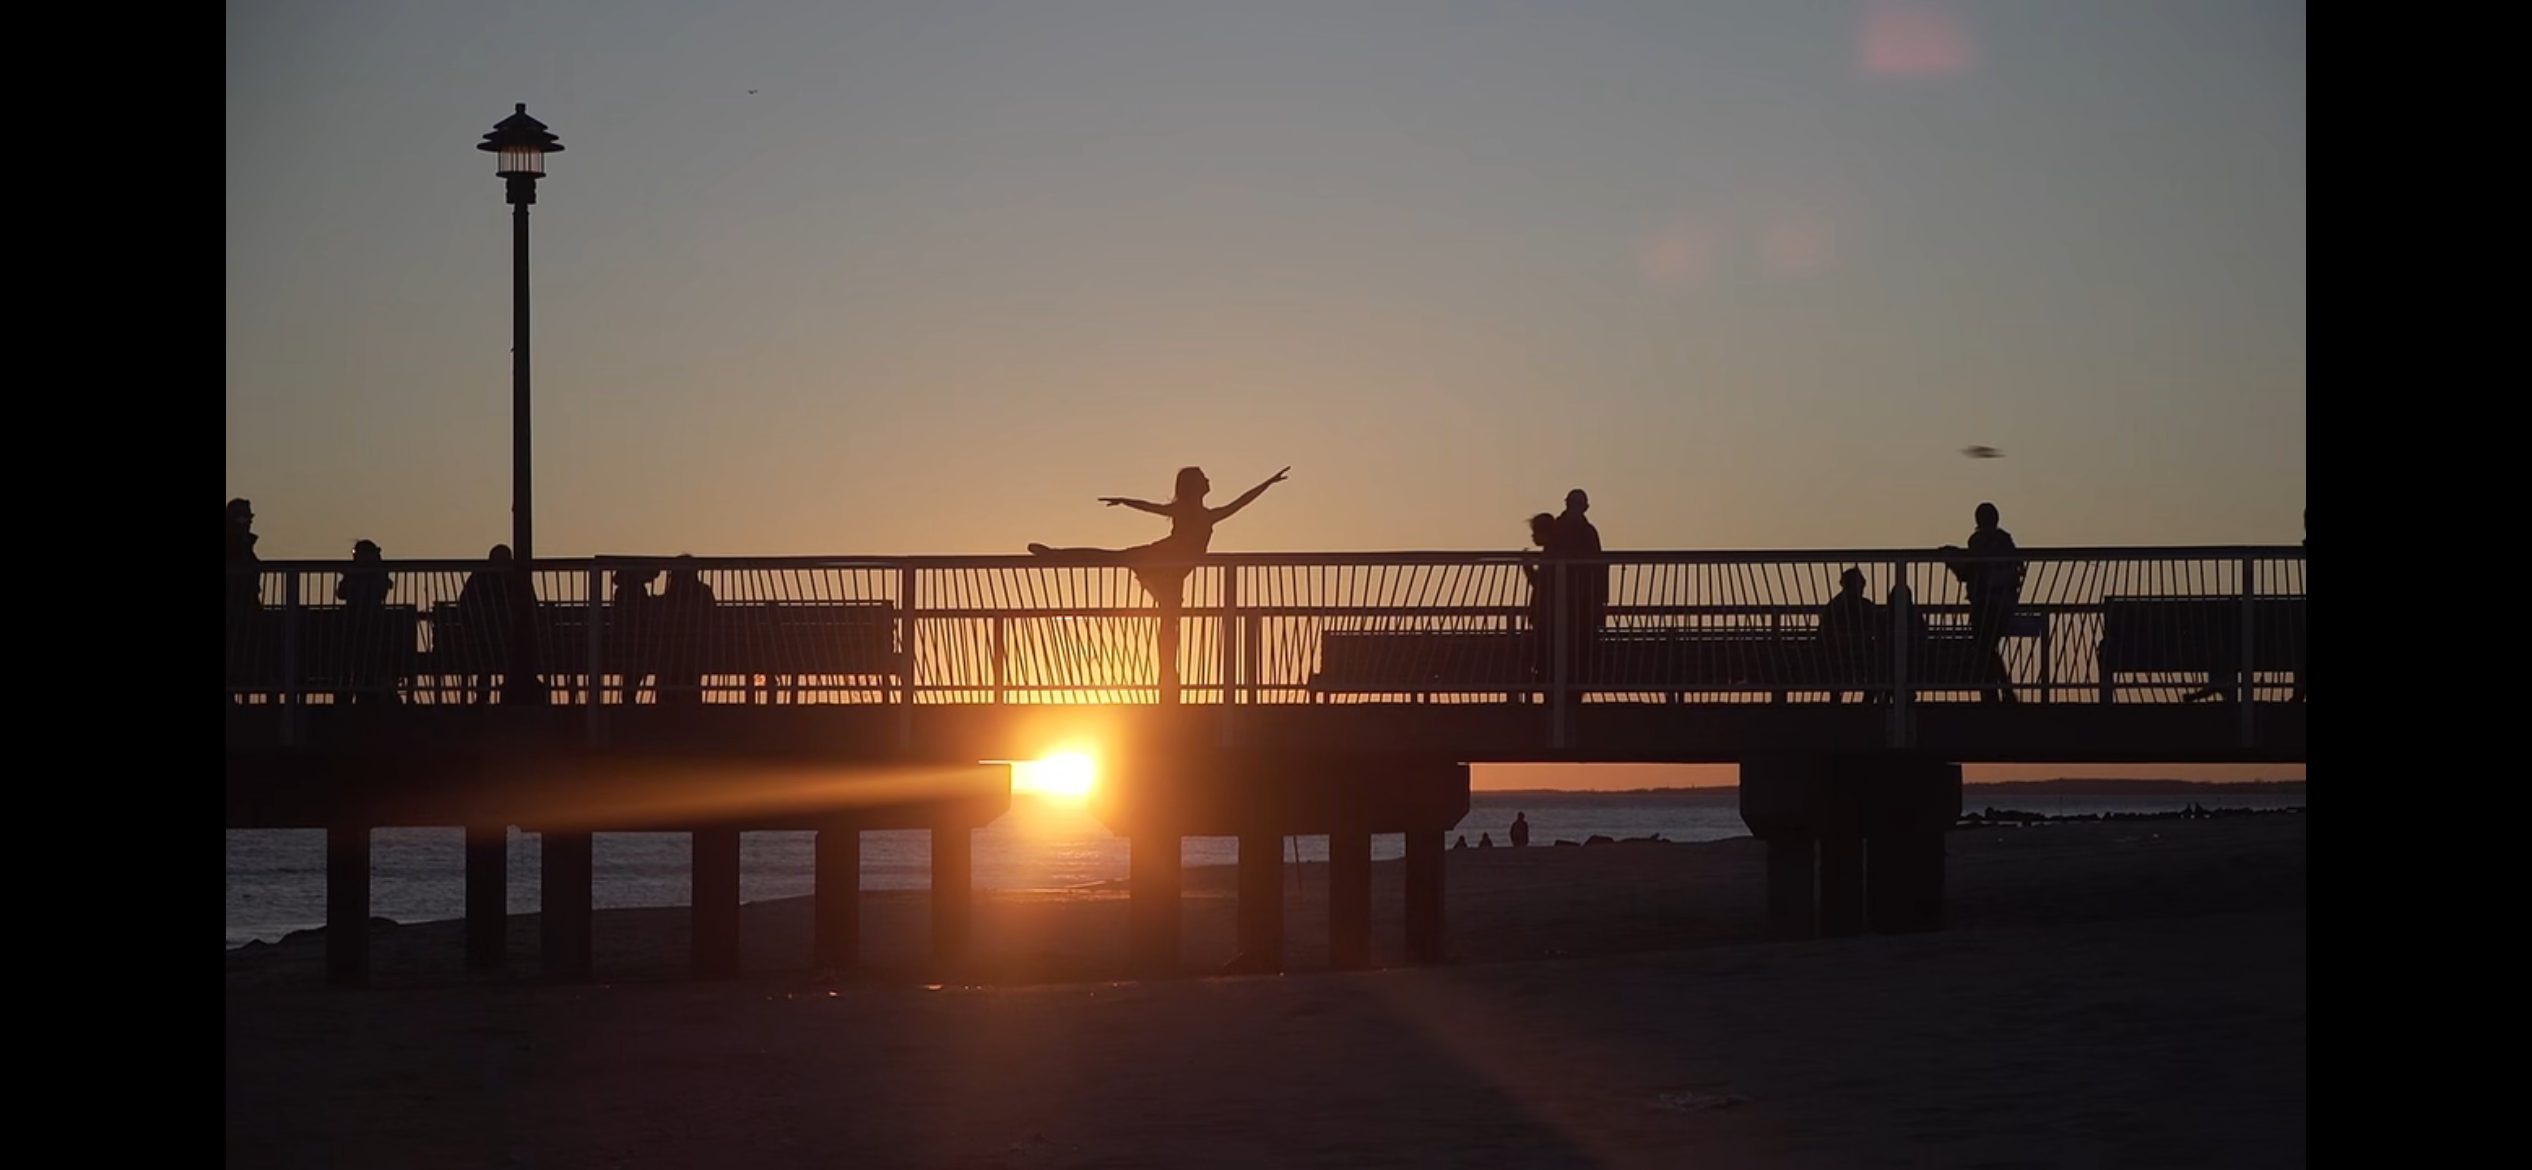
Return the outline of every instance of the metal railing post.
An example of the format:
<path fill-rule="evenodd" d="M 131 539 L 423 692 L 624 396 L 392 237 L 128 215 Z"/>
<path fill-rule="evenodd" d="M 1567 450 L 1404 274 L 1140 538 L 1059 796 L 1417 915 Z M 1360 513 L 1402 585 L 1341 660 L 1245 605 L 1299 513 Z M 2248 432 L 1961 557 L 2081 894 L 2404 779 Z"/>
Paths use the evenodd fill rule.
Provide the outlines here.
<path fill-rule="evenodd" d="M 2234 695 L 2237 711 L 2237 733 L 2239 745 L 2248 749 L 2256 743 L 2254 697 L 2255 633 L 2254 577 L 2256 566 L 2252 558 L 2245 556 L 2239 561 L 2240 605 L 2239 670 Z"/>
<path fill-rule="evenodd" d="M 1262 672 L 1262 615 L 1252 611 L 1242 619 L 1243 702 L 1249 705 L 1257 704 Z"/>
<path fill-rule="evenodd" d="M 605 715 L 603 704 L 604 653 L 606 612 L 603 607 L 604 569 L 594 566 L 588 570 L 584 604 L 585 678 L 583 693 L 586 706 L 586 726 L 589 747 L 602 747 L 605 742 Z"/>
<path fill-rule="evenodd" d="M 1913 742 L 1913 713 L 1910 653 L 1916 630 L 1912 589 L 1907 581 L 1910 565 L 1903 560 L 1897 564 L 1891 620 L 1890 641 L 1893 649 L 1891 666 L 1893 691 L 1890 704 L 1890 722 L 1886 738 L 1887 747 L 1906 748 Z"/>
<path fill-rule="evenodd" d="M 1225 564 L 1218 567 L 1220 612 L 1217 619 L 1220 698 L 1222 709 L 1221 739 L 1226 746 L 1235 741 L 1235 703 L 1238 679 L 1241 671 L 1240 640 L 1240 625 L 1237 618 L 1238 599 L 1237 570 L 1235 566 Z"/>
<path fill-rule="evenodd" d="M 283 746 L 297 746 L 301 740 L 301 710 L 303 703 L 300 664 L 300 574 L 295 571 L 284 572 L 281 644 L 282 721 L 281 736 Z"/>
<path fill-rule="evenodd" d="M 1559 560 L 1551 566 L 1552 599 L 1550 622 L 1551 675 L 1550 680 L 1551 727 L 1551 747 L 1560 751 L 1569 747 L 1572 737 L 1566 703 L 1570 679 L 1571 614 L 1575 607 L 1569 598 L 1570 579 L 1567 562 Z"/>
<path fill-rule="evenodd" d="M 997 617 L 991 620 L 991 665 L 995 704 L 1008 703 L 1007 650 L 1007 618 Z"/>
<path fill-rule="evenodd" d="M 898 737 L 900 749 L 911 748 L 913 740 L 912 715 L 916 692 L 917 650 L 916 606 L 917 600 L 917 570 L 910 565 L 899 569 L 900 641 L 898 652 L 899 687 Z"/>

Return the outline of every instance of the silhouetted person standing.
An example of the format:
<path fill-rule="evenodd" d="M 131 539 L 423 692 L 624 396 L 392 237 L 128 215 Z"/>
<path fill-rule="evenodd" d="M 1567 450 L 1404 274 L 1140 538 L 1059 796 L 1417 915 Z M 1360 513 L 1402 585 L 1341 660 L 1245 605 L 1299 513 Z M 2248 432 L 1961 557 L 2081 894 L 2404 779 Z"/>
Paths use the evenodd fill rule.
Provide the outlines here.
<path fill-rule="evenodd" d="M 2009 555 L 2018 550 L 2011 535 L 1999 525 L 2000 516 L 1995 504 L 1982 502 L 1974 512 L 1975 529 L 1968 539 L 1965 557 L 1951 559 L 1948 566 L 1964 585 L 1969 598 L 1973 661 L 1987 678 L 1986 697 L 1999 702 L 2017 701 L 2000 646 L 2019 600 L 2027 568 L 2024 562 Z M 1945 551 L 1963 551 L 1947 545 Z"/>
<path fill-rule="evenodd" d="M 1851 681 L 1875 679 L 1880 620 L 1875 604 L 1866 591 L 1866 578 L 1859 568 L 1849 567 L 1840 576 L 1840 590 L 1823 608 L 1820 620 L 1820 638 L 1822 655 L 1834 702 L 1843 703 L 1846 699 L 1845 684 Z M 1866 703 L 1883 702 L 1884 693 L 1868 685 L 1862 693 Z"/>
<path fill-rule="evenodd" d="M 457 647 L 468 666 L 483 668 L 481 673 L 469 673 L 465 683 L 475 703 L 490 703 L 492 674 L 508 675 L 512 669 L 507 651 L 514 634 L 516 583 L 512 569 L 513 552 L 507 544 L 494 545 L 487 553 L 490 569 L 469 574 L 461 588 L 456 604 L 466 632 L 466 644 Z"/>
<path fill-rule="evenodd" d="M 254 516 L 249 500 L 234 497 L 226 503 L 226 559 L 225 608 L 227 676 L 233 692 L 263 673 L 268 662 L 254 617 L 261 609 L 259 561 L 255 548 L 258 538 L 252 530 Z M 243 700 L 243 693 L 233 697 Z"/>
<path fill-rule="evenodd" d="M 389 647 L 390 631 L 385 620 L 385 605 L 394 585 L 384 568 L 381 548 L 365 538 L 354 544 L 352 567 L 341 576 L 334 594 L 344 606 L 347 620 L 346 675 L 348 690 L 341 695 L 342 700 L 355 703 L 369 701 L 369 693 L 384 684 L 379 667 Z"/>
<path fill-rule="evenodd" d="M 1526 616 L 1531 632 L 1531 672 L 1539 682 L 1550 679 L 1553 645 L 1552 637 L 1554 616 L 1556 612 L 1555 572 L 1544 559 L 1556 557 L 1561 538 L 1553 513 L 1540 512 L 1531 517 L 1528 524 L 1530 541 L 1543 555 L 1543 563 L 1523 564 L 1522 569 L 1529 591 L 1526 603 Z"/>
<path fill-rule="evenodd" d="M 256 508 L 242 497 L 228 501 L 228 567 L 253 567 L 256 563 Z M 235 585 L 241 577 L 230 577 L 230 593 L 239 593 Z M 261 604 L 261 590 L 247 590 Z M 242 577 L 253 586 L 253 577 Z"/>
<path fill-rule="evenodd" d="M 1596 671 L 1600 635 L 1610 593 L 1610 567 L 1603 565 L 1569 565 L 1563 572 L 1574 591 L 1568 606 L 1573 622 L 1571 637 L 1576 680 L 1588 678 Z M 1591 503 L 1584 489 L 1574 488 L 1565 495 L 1565 511 L 1555 519 L 1560 541 L 1554 551 L 1559 555 L 1572 558 L 1598 557 L 1604 552 L 1598 529 L 1585 517 Z"/>
<path fill-rule="evenodd" d="M 1530 839 L 1530 829 L 1525 812 L 1516 812 L 1516 816 L 1507 833 L 1513 847 L 1526 847 Z"/>
<path fill-rule="evenodd" d="M 718 601 L 713 590 L 701 577 L 692 555 L 680 555 L 669 572 L 666 587 L 654 603 L 653 612 L 659 615 L 667 636 L 664 640 L 665 657 L 659 673 L 659 701 L 664 704 L 693 705 L 701 703 L 702 664 L 711 639 L 711 611 Z"/>

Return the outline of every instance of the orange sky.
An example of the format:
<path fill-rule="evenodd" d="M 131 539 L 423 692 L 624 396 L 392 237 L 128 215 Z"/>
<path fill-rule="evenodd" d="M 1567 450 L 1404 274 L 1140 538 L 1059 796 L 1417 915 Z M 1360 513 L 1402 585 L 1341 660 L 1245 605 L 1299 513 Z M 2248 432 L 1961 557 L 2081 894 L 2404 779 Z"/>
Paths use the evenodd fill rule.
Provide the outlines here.
<path fill-rule="evenodd" d="M 1216 552 L 1519 548 L 1526 516 L 1585 486 L 1608 548 L 1924 548 L 1965 538 L 1973 505 L 1995 499 L 2022 545 L 2290 544 L 2300 538 L 2306 474 L 2306 93 L 2303 6 L 2271 3 L 1957 4 L 1734 4 L 1496 5 L 1472 19 L 1457 0 L 1341 4 L 841 5 L 789 0 L 646 6 L 597 30 L 576 9 L 452 0 L 437 3 L 227 7 L 226 134 L 226 494 L 254 500 L 267 559 L 340 557 L 366 537 L 393 559 L 474 557 L 510 535 L 511 214 L 477 137 L 522 100 L 563 139 L 533 208 L 536 551 L 542 555 L 1019 554 L 1027 542 L 1110 546 L 1153 539 L 1162 527 L 1097 496 L 1165 497 L 1179 465 L 1203 465 L 1225 497 L 1290 464 L 1292 479 L 1220 531 Z"/>

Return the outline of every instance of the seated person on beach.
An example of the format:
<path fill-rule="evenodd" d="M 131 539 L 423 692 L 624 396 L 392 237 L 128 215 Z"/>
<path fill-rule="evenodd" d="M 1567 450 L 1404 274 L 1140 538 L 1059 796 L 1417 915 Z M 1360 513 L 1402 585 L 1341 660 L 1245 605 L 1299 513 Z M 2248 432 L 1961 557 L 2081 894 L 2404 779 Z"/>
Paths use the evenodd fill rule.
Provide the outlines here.
<path fill-rule="evenodd" d="M 1204 500 L 1212 485 L 1201 468 L 1190 466 L 1178 471 L 1174 497 L 1166 504 L 1125 497 L 1102 497 L 1101 502 L 1111 507 L 1122 506 L 1170 518 L 1170 535 L 1149 544 L 1124 549 L 1058 548 L 1036 542 L 1027 547 L 1033 555 L 1094 564 L 1120 564 L 1133 567 L 1139 580 L 1158 597 L 1176 597 L 1176 587 L 1190 564 L 1206 555 L 1215 526 L 1250 505 L 1270 487 L 1288 477 L 1288 466 L 1225 505 L 1209 508 Z"/>
<path fill-rule="evenodd" d="M 1480 838 L 1478 842 L 1478 848 L 1485 849 L 1489 849 L 1494 847 L 1494 843 L 1491 838 L 1490 834 L 1481 832 Z"/>

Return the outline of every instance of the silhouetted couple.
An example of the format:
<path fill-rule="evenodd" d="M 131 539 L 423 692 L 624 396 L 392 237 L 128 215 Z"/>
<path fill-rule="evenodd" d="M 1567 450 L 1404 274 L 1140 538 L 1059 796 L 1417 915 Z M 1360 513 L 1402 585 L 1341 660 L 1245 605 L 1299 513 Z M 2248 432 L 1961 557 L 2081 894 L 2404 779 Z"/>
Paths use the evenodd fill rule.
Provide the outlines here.
<path fill-rule="evenodd" d="M 1034 555 L 1081 563 L 1128 566 L 1161 608 L 1174 610 L 1179 606 L 1184 579 L 1195 563 L 1206 556 L 1215 527 L 1259 498 L 1268 488 L 1288 478 L 1288 466 L 1225 505 L 1213 508 L 1204 502 L 1212 484 L 1200 468 L 1188 466 L 1177 472 L 1174 498 L 1163 504 L 1127 497 L 1101 497 L 1101 502 L 1111 507 L 1121 506 L 1171 519 L 1171 530 L 1166 537 L 1148 544 L 1122 549 L 1055 547 L 1033 542 L 1027 549 Z"/>
<path fill-rule="evenodd" d="M 1585 516 L 1591 504 L 1586 493 L 1577 487 L 1566 494 L 1563 514 L 1537 513 L 1529 521 L 1531 542 L 1542 551 L 1541 564 L 1523 567 L 1531 588 L 1529 618 L 1539 640 L 1533 662 L 1542 682 L 1553 680 L 1554 617 L 1561 611 L 1566 619 L 1568 682 L 1578 682 L 1597 665 L 1599 636 L 1608 604 L 1610 568 L 1604 565 L 1557 563 L 1574 558 L 1599 557 L 1603 551 L 1599 532 Z"/>
<path fill-rule="evenodd" d="M 702 702 L 702 667 L 712 609 L 718 596 L 702 578 L 693 556 L 682 553 L 669 571 L 666 588 L 655 594 L 650 587 L 661 571 L 653 566 L 617 569 L 613 575 L 612 617 L 622 634 L 613 640 L 618 661 L 612 663 L 619 677 L 618 703 L 635 704 L 639 692 L 655 680 L 654 701 L 662 705 L 693 705 Z"/>

